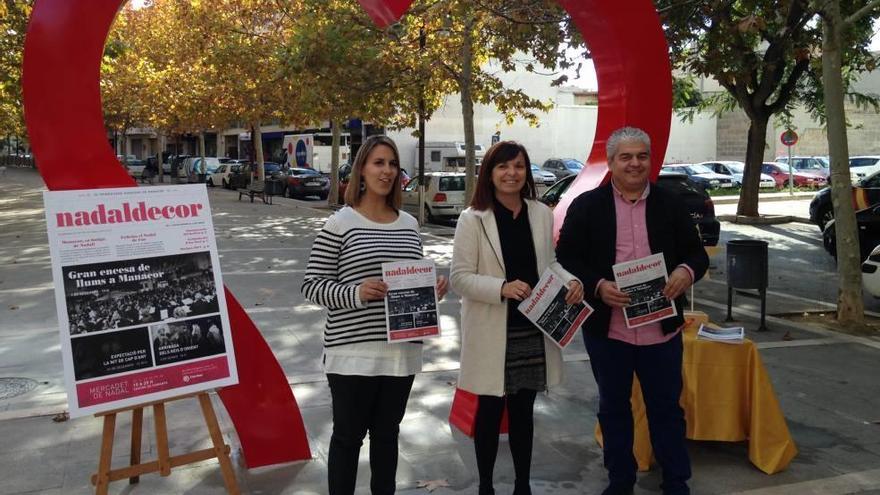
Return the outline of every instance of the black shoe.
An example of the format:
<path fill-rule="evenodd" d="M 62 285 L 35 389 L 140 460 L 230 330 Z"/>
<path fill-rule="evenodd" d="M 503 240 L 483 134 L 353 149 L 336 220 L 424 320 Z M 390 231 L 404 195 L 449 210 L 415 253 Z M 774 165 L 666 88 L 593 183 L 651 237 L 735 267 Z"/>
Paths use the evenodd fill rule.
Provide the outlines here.
<path fill-rule="evenodd" d="M 633 487 L 617 487 L 610 484 L 602 493 L 601 495 L 633 495 Z"/>
<path fill-rule="evenodd" d="M 533 495 L 530 488 L 530 484 L 527 482 L 521 483 L 518 481 L 516 481 L 514 486 L 513 495 Z"/>

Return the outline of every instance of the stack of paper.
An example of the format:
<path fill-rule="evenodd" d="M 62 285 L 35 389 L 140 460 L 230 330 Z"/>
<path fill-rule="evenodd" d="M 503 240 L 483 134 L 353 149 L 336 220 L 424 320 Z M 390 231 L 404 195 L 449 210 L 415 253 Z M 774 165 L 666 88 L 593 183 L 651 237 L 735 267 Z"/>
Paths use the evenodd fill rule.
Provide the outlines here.
<path fill-rule="evenodd" d="M 744 339 L 744 327 L 736 327 L 720 328 L 701 324 L 696 335 L 700 339 L 711 340 L 721 342 L 735 344 L 741 344 Z"/>

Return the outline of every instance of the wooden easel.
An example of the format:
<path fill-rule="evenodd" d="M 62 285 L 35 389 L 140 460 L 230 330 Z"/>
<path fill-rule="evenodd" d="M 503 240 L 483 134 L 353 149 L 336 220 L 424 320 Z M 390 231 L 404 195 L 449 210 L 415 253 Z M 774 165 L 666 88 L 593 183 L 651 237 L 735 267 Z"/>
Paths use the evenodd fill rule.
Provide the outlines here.
<path fill-rule="evenodd" d="M 240 493 L 229 456 L 230 447 L 224 443 L 222 435 L 208 392 L 202 392 L 97 414 L 95 416 L 104 418 L 102 442 L 97 473 L 92 475 L 91 482 L 96 488 L 96 495 L 107 495 L 110 482 L 128 478 L 130 484 L 138 483 L 140 474 L 158 472 L 162 476 L 170 476 L 172 468 L 214 458 L 218 459 L 225 486 L 229 495 L 239 495 Z M 165 405 L 168 402 L 197 396 L 213 444 L 210 448 L 171 457 L 169 452 Z M 131 410 L 132 412 L 130 466 L 111 470 L 111 462 L 117 414 Z M 152 406 L 155 424 L 158 459 L 150 462 L 141 463 L 141 446 L 143 422 L 143 409 Z"/>

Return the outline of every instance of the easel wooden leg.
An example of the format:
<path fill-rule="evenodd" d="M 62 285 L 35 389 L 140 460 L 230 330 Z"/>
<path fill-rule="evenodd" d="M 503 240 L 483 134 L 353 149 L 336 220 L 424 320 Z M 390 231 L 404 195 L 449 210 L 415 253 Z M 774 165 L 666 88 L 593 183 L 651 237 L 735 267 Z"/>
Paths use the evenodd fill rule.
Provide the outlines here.
<path fill-rule="evenodd" d="M 96 490 L 96 495 L 107 495 L 108 491 L 108 486 L 110 481 L 109 476 L 111 465 L 115 428 L 116 414 L 107 414 L 104 418 L 103 432 L 97 477 Z"/>
<path fill-rule="evenodd" d="M 160 475 L 164 477 L 169 476 L 171 472 L 170 456 L 168 442 L 167 426 L 164 403 L 158 403 L 153 405 L 157 442 L 157 450 Z"/>
<path fill-rule="evenodd" d="M 140 464 L 141 458 L 142 434 L 143 420 L 143 408 L 138 407 L 132 410 L 131 450 L 130 461 L 130 466 L 134 466 Z M 139 482 L 139 476 L 134 476 L 128 479 L 130 484 L 135 484 Z"/>
<path fill-rule="evenodd" d="M 98 469 L 91 477 L 91 482 L 96 488 L 96 495 L 107 495 L 109 482 L 128 479 L 131 484 L 138 483 L 140 475 L 159 471 L 161 476 L 169 476 L 173 467 L 177 467 L 214 458 L 218 459 L 227 492 L 231 495 L 241 495 L 229 455 L 230 449 L 224 442 L 220 428 L 209 395 L 203 392 L 106 412 L 96 416 L 104 418 L 103 433 Z M 174 456 L 170 456 L 168 438 L 165 402 L 193 397 L 197 395 L 211 438 L 213 447 Z M 113 470 L 111 464 L 117 413 L 132 410 L 131 455 L 131 465 Z M 157 451 L 157 461 L 141 463 L 143 419 L 143 409 L 152 406 L 155 423 Z"/>
<path fill-rule="evenodd" d="M 207 393 L 200 393 L 198 396 L 202 410 L 213 444 L 215 454 L 220 464 L 222 474 L 227 491 L 231 495 L 239 495 L 240 493 L 230 459 L 228 449 L 224 442 L 222 435 L 210 398 Z"/>

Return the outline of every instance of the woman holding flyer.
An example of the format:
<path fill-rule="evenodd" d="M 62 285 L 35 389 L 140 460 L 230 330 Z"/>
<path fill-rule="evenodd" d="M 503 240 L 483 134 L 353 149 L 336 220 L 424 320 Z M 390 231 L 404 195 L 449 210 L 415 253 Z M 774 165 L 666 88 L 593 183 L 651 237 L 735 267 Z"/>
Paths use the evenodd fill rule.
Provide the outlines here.
<path fill-rule="evenodd" d="M 373 136 L 366 140 L 355 157 L 345 198 L 346 206 L 329 218 L 314 242 L 301 291 L 308 300 L 328 309 L 324 337 L 323 364 L 331 391 L 333 422 L 328 464 L 329 494 L 346 495 L 354 493 L 360 448 L 367 431 L 370 435 L 371 490 L 373 494 L 391 494 L 395 492 L 395 480 L 398 456 L 398 432 L 415 374 L 421 370 L 421 342 L 388 343 L 384 300 L 387 286 L 382 280 L 381 263 L 423 259 L 418 222 L 402 210 L 399 156 L 395 143 L 385 136 Z M 438 276 L 436 289 L 438 299 L 445 295 L 447 280 Z"/>
<path fill-rule="evenodd" d="M 553 218 L 551 209 L 535 200 L 536 193 L 528 155 L 523 145 L 505 140 L 492 146 L 484 157 L 471 206 L 460 215 L 455 234 L 451 278 L 452 289 L 461 295 L 461 322 L 462 344 L 458 387 L 479 396 L 474 433 L 474 441 L 479 474 L 479 494 L 493 494 L 493 471 L 497 452 L 501 418 L 506 403 L 509 421 L 509 441 L 516 477 L 514 495 L 531 494 L 529 483 L 533 433 L 533 407 L 537 392 L 559 383 L 562 375 L 561 350 L 516 308 L 528 296 L 543 272 L 549 268 L 557 273 L 569 289 L 565 299 L 566 304 L 580 303 L 583 298 L 583 288 L 580 282 L 555 261 L 552 230 Z"/>

